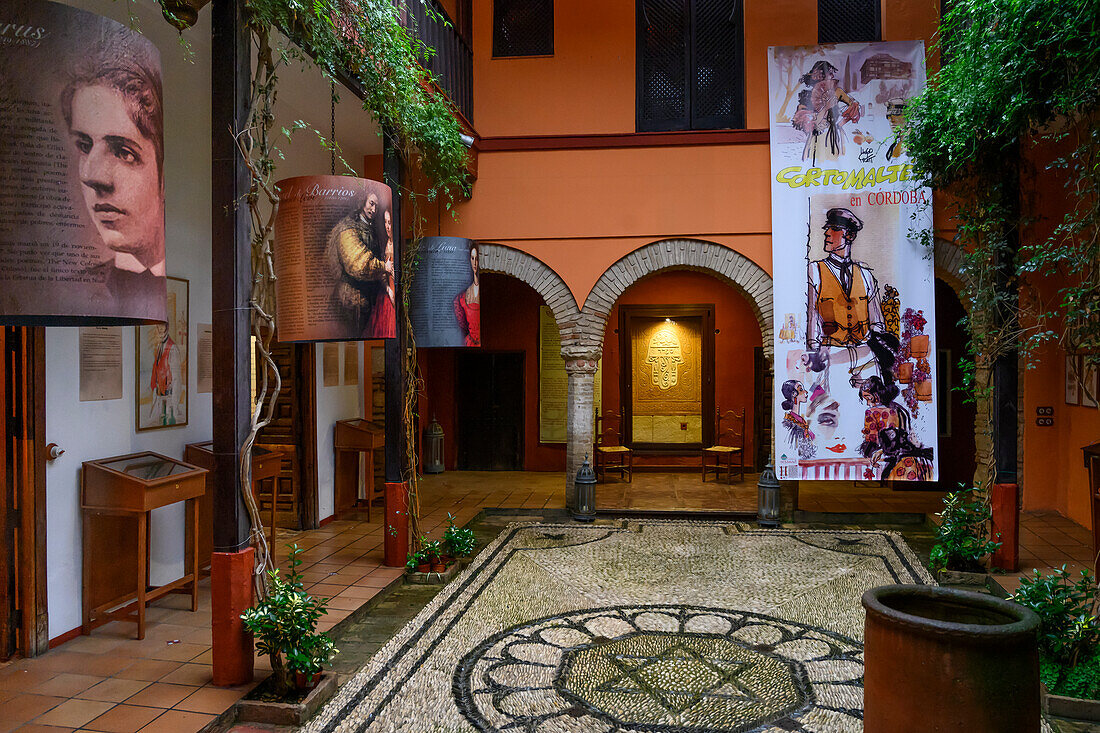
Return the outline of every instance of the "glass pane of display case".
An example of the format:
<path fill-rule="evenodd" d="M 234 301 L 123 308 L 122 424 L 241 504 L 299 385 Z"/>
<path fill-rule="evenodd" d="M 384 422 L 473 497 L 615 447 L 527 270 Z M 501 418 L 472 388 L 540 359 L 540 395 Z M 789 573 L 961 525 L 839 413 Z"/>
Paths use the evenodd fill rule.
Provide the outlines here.
<path fill-rule="evenodd" d="M 115 471 L 147 481 L 190 472 L 196 470 L 191 466 L 157 456 L 153 454 L 145 454 L 102 463 L 100 465 Z"/>

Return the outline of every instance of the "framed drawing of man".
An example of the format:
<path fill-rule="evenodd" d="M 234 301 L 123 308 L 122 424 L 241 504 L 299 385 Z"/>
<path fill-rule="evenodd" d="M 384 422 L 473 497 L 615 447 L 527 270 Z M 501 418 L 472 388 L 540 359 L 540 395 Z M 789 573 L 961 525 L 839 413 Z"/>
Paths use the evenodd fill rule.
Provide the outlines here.
<path fill-rule="evenodd" d="M 185 425 L 188 421 L 188 348 L 189 326 L 189 282 L 184 279 L 167 277 L 167 323 L 136 327 L 136 429 L 140 431 Z"/>

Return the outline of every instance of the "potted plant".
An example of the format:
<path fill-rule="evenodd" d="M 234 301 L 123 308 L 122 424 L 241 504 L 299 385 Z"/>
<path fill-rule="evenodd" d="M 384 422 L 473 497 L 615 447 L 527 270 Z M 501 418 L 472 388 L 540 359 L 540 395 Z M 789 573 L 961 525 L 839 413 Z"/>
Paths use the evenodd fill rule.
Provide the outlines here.
<path fill-rule="evenodd" d="M 1045 696 L 1044 704 L 1051 715 L 1100 721 L 1100 622 L 1094 614 L 1096 595 L 1096 578 L 1088 569 L 1083 569 L 1076 580 L 1064 564 L 1060 569 L 1045 575 L 1036 570 L 1032 577 L 1023 577 L 1017 591 L 1011 598 L 1017 603 L 1034 611 L 1040 619 L 1039 642 L 1040 678 L 1049 694 Z M 1089 704 L 1082 700 L 1098 701 Z"/>
<path fill-rule="evenodd" d="M 941 582 L 960 584 L 985 585 L 985 568 L 982 561 L 1000 547 L 1001 543 L 992 541 L 989 535 L 989 523 L 992 513 L 989 504 L 974 495 L 976 489 L 962 487 L 959 491 L 947 494 L 944 498 L 944 510 L 937 515 L 941 520 L 937 531 L 936 542 L 931 551 L 929 566 L 940 578 Z"/>
<path fill-rule="evenodd" d="M 446 566 L 443 560 L 443 551 L 441 542 L 437 540 L 432 540 L 423 544 L 422 550 L 430 563 L 430 571 L 436 573 L 442 573 L 446 571 Z"/>
<path fill-rule="evenodd" d="M 303 550 L 296 545 L 291 545 L 289 554 L 290 570 L 285 581 L 277 569 L 269 572 L 270 588 L 268 596 L 240 616 L 245 626 L 255 636 L 257 651 L 270 658 L 275 695 L 287 695 L 291 689 L 291 675 L 305 688 L 314 686 L 324 666 L 331 662 L 337 651 L 327 634 L 316 631 L 317 623 L 327 612 L 327 600 L 306 594 L 298 569 L 301 562 L 299 556 Z"/>
<path fill-rule="evenodd" d="M 469 557 L 472 553 L 476 545 L 476 539 L 472 529 L 456 527 L 453 515 L 448 514 L 448 525 L 444 532 L 442 542 L 445 552 L 455 558 Z"/>
<path fill-rule="evenodd" d="M 407 558 L 406 567 L 409 572 L 415 572 L 426 573 L 430 571 L 430 562 L 422 550 L 417 550 L 408 554 Z"/>

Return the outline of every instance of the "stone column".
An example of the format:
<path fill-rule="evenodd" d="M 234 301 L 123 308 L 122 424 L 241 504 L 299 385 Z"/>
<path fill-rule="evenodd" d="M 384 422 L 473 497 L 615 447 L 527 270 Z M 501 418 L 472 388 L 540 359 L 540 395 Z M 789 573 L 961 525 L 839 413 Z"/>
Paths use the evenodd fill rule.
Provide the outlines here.
<path fill-rule="evenodd" d="M 594 442 L 594 386 L 599 354 L 587 354 L 582 357 L 563 353 L 568 380 L 566 427 L 566 507 L 571 510 L 575 508 L 576 498 L 574 482 L 576 475 L 587 455 L 590 461 Z"/>

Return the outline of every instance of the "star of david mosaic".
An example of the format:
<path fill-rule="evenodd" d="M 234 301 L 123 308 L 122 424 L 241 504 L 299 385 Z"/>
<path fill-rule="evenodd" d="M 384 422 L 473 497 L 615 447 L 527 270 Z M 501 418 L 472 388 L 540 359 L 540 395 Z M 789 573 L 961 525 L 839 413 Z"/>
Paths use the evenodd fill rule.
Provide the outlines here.
<path fill-rule="evenodd" d="M 537 620 L 508 629 L 486 640 L 461 660 L 454 681 L 456 703 L 477 730 L 632 732 L 674 733 L 746 733 L 750 731 L 813 731 L 820 716 L 847 719 L 857 731 L 861 726 L 862 690 L 862 647 L 858 642 L 825 630 L 760 614 L 700 607 L 665 605 L 593 609 Z"/>

